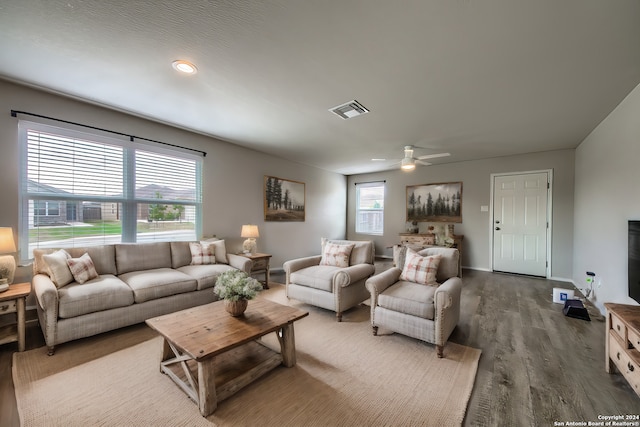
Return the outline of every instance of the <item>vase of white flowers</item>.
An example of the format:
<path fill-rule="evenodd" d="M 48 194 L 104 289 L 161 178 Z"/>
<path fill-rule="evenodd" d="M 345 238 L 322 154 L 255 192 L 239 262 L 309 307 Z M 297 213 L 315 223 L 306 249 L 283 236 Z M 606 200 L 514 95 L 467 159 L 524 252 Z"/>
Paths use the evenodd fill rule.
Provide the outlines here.
<path fill-rule="evenodd" d="M 221 274 L 218 278 L 214 287 L 214 291 L 220 299 L 225 300 L 225 308 L 232 316 L 236 317 L 242 315 L 246 309 L 248 304 L 248 300 L 253 299 L 262 289 L 262 285 L 255 279 L 251 277 L 245 272 L 238 270 L 230 270 Z"/>

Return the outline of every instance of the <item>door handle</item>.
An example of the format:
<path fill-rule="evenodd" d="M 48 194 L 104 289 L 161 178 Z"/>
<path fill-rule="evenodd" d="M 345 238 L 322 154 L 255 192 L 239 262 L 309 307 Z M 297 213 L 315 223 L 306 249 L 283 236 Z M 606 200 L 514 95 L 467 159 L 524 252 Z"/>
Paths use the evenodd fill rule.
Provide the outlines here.
<path fill-rule="evenodd" d="M 500 229 L 500 227 L 495 227 L 495 230 L 499 231 Z"/>

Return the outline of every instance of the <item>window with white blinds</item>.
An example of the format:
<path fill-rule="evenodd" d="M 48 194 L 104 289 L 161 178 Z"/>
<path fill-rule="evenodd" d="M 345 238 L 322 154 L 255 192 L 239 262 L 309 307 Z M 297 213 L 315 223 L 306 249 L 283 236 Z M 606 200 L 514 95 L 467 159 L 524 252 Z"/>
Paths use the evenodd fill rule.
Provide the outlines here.
<path fill-rule="evenodd" d="M 20 121 L 19 130 L 22 156 L 21 161 L 20 239 L 21 259 L 30 259 L 35 248 L 88 246 L 124 242 L 194 240 L 201 234 L 201 180 L 202 158 L 177 149 L 172 150 L 30 122 Z"/>
<path fill-rule="evenodd" d="M 383 235 L 384 227 L 384 206 L 385 182 L 372 182 L 368 183 L 356 183 L 356 233 L 375 235 Z"/>

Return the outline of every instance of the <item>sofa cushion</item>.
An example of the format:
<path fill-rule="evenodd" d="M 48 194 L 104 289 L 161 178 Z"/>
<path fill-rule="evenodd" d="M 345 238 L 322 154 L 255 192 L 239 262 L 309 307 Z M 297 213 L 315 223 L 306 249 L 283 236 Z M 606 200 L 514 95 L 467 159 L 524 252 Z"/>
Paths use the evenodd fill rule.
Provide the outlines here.
<path fill-rule="evenodd" d="M 158 242 L 154 243 L 115 244 L 115 256 L 118 275 L 131 272 L 164 268 L 171 268 L 172 264 L 171 253 L 171 247 L 169 242 Z"/>
<path fill-rule="evenodd" d="M 207 265 L 216 263 L 215 254 L 215 248 L 212 244 L 205 242 L 190 242 L 189 244 L 191 256 L 191 265 Z"/>
<path fill-rule="evenodd" d="M 71 258 L 67 259 L 67 263 L 75 281 L 80 284 L 82 284 L 90 280 L 98 277 L 94 264 L 90 256 L 86 253 L 78 258 Z"/>
<path fill-rule="evenodd" d="M 318 265 L 304 268 L 290 274 L 290 282 L 295 284 L 331 292 L 333 291 L 332 284 L 332 280 L 336 272 L 342 270 L 342 268 L 333 266 L 322 266 Z"/>
<path fill-rule="evenodd" d="M 331 242 L 327 242 L 324 246 L 321 260 L 319 264 L 322 265 L 345 268 L 349 266 L 350 256 L 355 244 L 340 244 Z"/>
<path fill-rule="evenodd" d="M 378 306 L 391 310 L 431 320 L 434 320 L 434 297 L 437 286 L 424 286 L 426 285 L 405 281 L 399 281 L 381 293 L 378 297 Z"/>
<path fill-rule="evenodd" d="M 72 257 L 63 248 L 50 254 L 45 254 L 42 258 L 47 267 L 49 277 L 57 288 L 64 286 L 72 282 L 74 279 L 67 263 L 67 260 Z"/>
<path fill-rule="evenodd" d="M 190 242 L 180 241 L 178 242 L 170 242 L 171 256 L 172 268 L 176 269 L 186 265 L 190 265 L 191 261 L 191 254 L 189 244 Z"/>
<path fill-rule="evenodd" d="M 107 274 L 117 275 L 118 273 L 116 266 L 115 253 L 114 245 L 101 245 L 97 246 L 82 247 L 70 248 L 64 249 L 70 254 L 72 258 L 78 258 L 87 253 L 91 258 L 98 275 Z"/>
<path fill-rule="evenodd" d="M 436 285 L 436 275 L 440 261 L 440 256 L 421 256 L 411 249 L 407 249 L 404 265 L 399 279 L 427 285 Z"/>
<path fill-rule="evenodd" d="M 159 268 L 155 269 L 127 272 L 118 277 L 127 284 L 133 290 L 135 302 L 139 303 L 172 295 L 194 291 L 196 290 L 197 284 L 196 279 L 191 277 L 180 271 L 169 268 Z"/>
<path fill-rule="evenodd" d="M 104 310 L 127 306 L 133 304 L 134 300 L 133 292 L 130 287 L 113 275 L 101 275 L 83 284 L 74 282 L 58 290 L 59 304 L 59 317 L 64 318 L 69 318 Z"/>
<path fill-rule="evenodd" d="M 178 268 L 177 270 L 184 273 L 197 280 L 197 290 L 201 290 L 211 288 L 214 286 L 219 275 L 228 270 L 237 270 L 234 268 L 225 264 L 212 264 L 210 265 L 189 265 Z"/>

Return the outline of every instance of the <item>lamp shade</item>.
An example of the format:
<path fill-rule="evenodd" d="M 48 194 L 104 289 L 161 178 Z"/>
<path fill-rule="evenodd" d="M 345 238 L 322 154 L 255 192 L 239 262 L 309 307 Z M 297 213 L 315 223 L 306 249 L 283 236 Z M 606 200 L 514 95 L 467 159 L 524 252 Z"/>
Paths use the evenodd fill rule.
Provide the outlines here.
<path fill-rule="evenodd" d="M 17 251 L 15 243 L 13 236 L 13 232 L 11 227 L 0 227 L 0 254 L 14 253 Z"/>
<path fill-rule="evenodd" d="M 242 228 L 241 233 L 241 237 L 244 238 L 255 238 L 259 237 L 259 233 L 258 226 L 256 225 L 243 225 Z"/>

